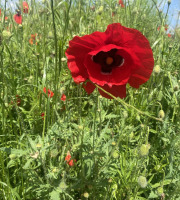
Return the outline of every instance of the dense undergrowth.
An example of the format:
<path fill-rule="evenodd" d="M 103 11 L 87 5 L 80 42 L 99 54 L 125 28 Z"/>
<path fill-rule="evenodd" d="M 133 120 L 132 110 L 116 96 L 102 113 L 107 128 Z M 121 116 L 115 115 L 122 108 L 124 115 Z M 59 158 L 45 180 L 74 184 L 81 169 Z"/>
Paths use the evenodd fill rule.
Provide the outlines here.
<path fill-rule="evenodd" d="M 164 29 L 168 23 L 167 16 L 158 10 L 158 5 L 155 1 L 142 0 L 124 1 L 124 8 L 115 0 L 94 1 L 88 0 L 73 0 L 63 1 L 57 0 L 40 2 L 29 1 L 29 13 L 22 13 L 23 20 L 22 24 L 17 24 L 13 17 L 15 11 L 7 9 L 8 1 L 1 6 L 0 37 L 0 131 L 0 200 L 37 200 L 80 199 L 103 200 L 118 199 L 116 200 L 161 199 L 176 200 L 180 199 L 180 127 L 180 94 L 179 90 L 180 80 L 179 68 L 180 64 L 180 48 L 178 36 Z M 68 47 L 68 42 L 76 35 L 82 36 L 97 31 L 105 31 L 108 24 L 119 22 L 124 26 L 137 29 L 143 33 L 149 41 L 153 51 L 155 63 L 154 70 L 149 81 L 138 89 L 127 86 L 127 94 L 125 99 L 115 99 L 111 100 L 103 98 L 96 90 L 89 96 L 80 84 L 78 85 L 73 82 L 65 57 L 65 51 Z M 45 94 L 45 88 L 50 92 Z"/>

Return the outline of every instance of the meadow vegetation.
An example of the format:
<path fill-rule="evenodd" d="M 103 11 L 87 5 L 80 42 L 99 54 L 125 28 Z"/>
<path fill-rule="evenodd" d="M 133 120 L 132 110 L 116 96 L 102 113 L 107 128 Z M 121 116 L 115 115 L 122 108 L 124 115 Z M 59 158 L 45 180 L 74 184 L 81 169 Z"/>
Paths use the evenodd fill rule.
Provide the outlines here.
<path fill-rule="evenodd" d="M 19 0 L 19 11 L 12 10 L 7 7 L 8 1 L 0 5 L 1 10 L 0 33 L 0 200 L 74 200 L 82 199 L 97 200 L 138 200 L 155 199 L 180 200 L 180 98 L 180 39 L 178 26 L 174 32 L 169 29 L 168 14 L 162 12 L 159 8 L 156 0 L 124 0 L 122 5 L 119 0 L 103 0 L 99 1 L 85 0 L 46 0 L 40 1 L 30 0 L 28 4 L 28 13 L 24 7 L 23 2 Z M 124 99 L 117 98 L 109 99 L 102 97 L 96 88 L 92 94 L 88 95 L 81 84 L 75 84 L 67 65 L 67 60 L 65 53 L 70 41 L 76 35 L 81 36 L 89 34 L 95 31 L 105 31 L 108 25 L 117 22 L 126 27 L 137 29 L 148 39 L 152 49 L 155 63 L 153 72 L 149 80 L 138 89 L 133 88 L 127 85 L 127 93 Z M 22 17 L 22 23 L 17 23 L 17 11 Z M 170 0 L 162 2 L 171 6 Z"/>

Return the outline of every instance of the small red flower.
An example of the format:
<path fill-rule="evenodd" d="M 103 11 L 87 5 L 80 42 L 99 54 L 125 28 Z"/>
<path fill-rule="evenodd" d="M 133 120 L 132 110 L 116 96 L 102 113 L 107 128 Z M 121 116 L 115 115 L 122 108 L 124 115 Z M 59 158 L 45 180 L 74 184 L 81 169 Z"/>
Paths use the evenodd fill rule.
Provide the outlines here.
<path fill-rule="evenodd" d="M 31 34 L 31 39 L 30 37 L 29 42 L 32 46 L 34 43 L 36 44 L 37 46 L 37 43 L 38 42 L 35 43 L 36 40 L 37 33 L 34 34 Z"/>
<path fill-rule="evenodd" d="M 44 116 L 45 116 L 44 112 L 40 114 L 42 115 L 41 116 L 44 121 Z"/>
<path fill-rule="evenodd" d="M 71 155 L 69 151 L 68 150 L 66 157 L 65 156 L 65 161 L 69 162 L 71 158 Z"/>
<path fill-rule="evenodd" d="M 71 159 L 71 156 L 70 151 L 68 151 L 66 156 L 65 159 L 66 163 L 70 166 L 73 166 L 76 161 L 76 159 Z"/>
<path fill-rule="evenodd" d="M 70 160 L 68 163 L 68 165 L 72 167 L 72 165 L 73 167 L 75 162 L 76 162 L 75 158 L 74 160 Z"/>
<path fill-rule="evenodd" d="M 169 32 L 167 35 L 170 39 L 172 36 Z"/>
<path fill-rule="evenodd" d="M 8 19 L 7 15 L 6 17 L 5 15 L 5 21 L 9 20 Z"/>
<path fill-rule="evenodd" d="M 27 2 L 25 1 L 23 1 L 23 11 L 24 13 L 28 13 L 29 7 Z"/>
<path fill-rule="evenodd" d="M 108 92 L 117 97 L 123 98 L 126 97 L 126 84 L 129 83 L 131 87 L 138 88 L 142 84 L 148 81 L 153 70 L 154 63 L 153 54 L 149 43 L 145 36 L 136 29 L 127 28 L 118 23 L 115 23 L 108 26 L 106 32 L 95 32 L 91 34 L 80 37 L 76 36 L 69 42 L 69 47 L 66 51 L 66 55 L 68 60 L 68 67 L 70 70 L 73 78 L 76 83 L 86 82 L 82 84 L 88 94 L 92 93 L 95 88 L 94 83 L 98 85 Z M 103 92 L 99 89 L 101 95 L 107 98 L 112 98 Z M 89 79 L 90 81 L 84 82 Z"/>
<path fill-rule="evenodd" d="M 168 25 L 166 24 L 164 28 L 166 32 L 168 29 Z"/>
<path fill-rule="evenodd" d="M 49 89 L 48 88 L 48 97 L 52 98 L 54 95 L 54 93 Z M 46 91 L 46 87 L 43 88 L 44 93 L 46 93 L 47 95 Z"/>
<path fill-rule="evenodd" d="M 21 99 L 19 95 L 16 95 L 16 103 L 19 107 L 21 104 Z"/>
<path fill-rule="evenodd" d="M 157 29 L 159 31 L 161 27 L 159 25 Z"/>
<path fill-rule="evenodd" d="M 119 0 L 119 4 L 123 9 L 125 6 L 123 0 Z"/>
<path fill-rule="evenodd" d="M 1 7 L 0 9 L 0 17 L 1 15 Z"/>
<path fill-rule="evenodd" d="M 22 24 L 22 18 L 21 14 L 17 14 L 13 16 L 16 23 L 18 24 Z"/>
<path fill-rule="evenodd" d="M 66 101 L 66 95 L 64 94 L 62 94 L 61 99 L 62 101 Z"/>

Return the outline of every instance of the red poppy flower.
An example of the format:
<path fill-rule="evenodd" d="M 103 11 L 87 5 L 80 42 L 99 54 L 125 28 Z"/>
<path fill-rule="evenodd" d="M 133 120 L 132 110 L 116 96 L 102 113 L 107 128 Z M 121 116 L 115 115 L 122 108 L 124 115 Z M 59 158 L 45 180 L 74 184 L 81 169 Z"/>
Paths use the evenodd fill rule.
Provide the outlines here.
<path fill-rule="evenodd" d="M 37 34 L 36 32 L 35 34 L 31 34 L 31 39 L 30 37 L 29 42 L 32 46 L 34 43 L 37 45 L 37 42 L 35 42 Z"/>
<path fill-rule="evenodd" d="M 66 95 L 64 94 L 62 94 L 61 99 L 63 101 L 67 100 L 66 99 Z"/>
<path fill-rule="evenodd" d="M 22 18 L 21 14 L 17 14 L 13 16 L 16 23 L 18 24 L 22 24 Z"/>
<path fill-rule="evenodd" d="M 159 31 L 161 27 L 159 25 L 157 29 Z"/>
<path fill-rule="evenodd" d="M 74 167 L 74 163 L 76 162 L 75 158 L 73 161 L 73 159 L 69 161 L 68 164 L 68 165 L 72 167 L 73 165 Z"/>
<path fill-rule="evenodd" d="M 76 83 L 84 82 L 88 79 L 91 81 L 83 84 L 83 88 L 84 87 L 88 94 L 92 93 L 95 88 L 95 86 L 91 83 L 92 82 L 96 84 L 113 95 L 117 97 L 125 98 L 126 94 L 126 84 L 129 83 L 132 87 L 137 88 L 142 84 L 148 81 L 153 70 L 154 63 L 153 54 L 148 41 L 138 30 L 127 28 L 118 23 L 115 23 L 108 26 L 106 32 L 95 32 L 91 34 L 80 37 L 76 36 L 69 42 L 69 47 L 66 51 L 66 55 L 68 60 L 68 67 L 70 70 L 73 78 Z M 99 89 L 100 94 L 107 98 L 112 98 L 103 92 Z"/>
<path fill-rule="evenodd" d="M 171 34 L 169 33 L 167 34 L 170 39 L 171 35 Z"/>
<path fill-rule="evenodd" d="M 25 1 L 23 1 L 23 11 L 24 13 L 28 13 L 29 7 L 27 2 Z"/>
<path fill-rule="evenodd" d="M 71 155 L 69 151 L 68 150 L 66 157 L 65 156 L 65 161 L 69 162 L 71 158 Z"/>
<path fill-rule="evenodd" d="M 119 0 L 119 4 L 123 9 L 125 6 L 123 2 L 123 0 Z"/>
<path fill-rule="evenodd" d="M 49 88 L 48 90 L 48 97 L 52 98 L 54 95 L 54 94 Z M 46 88 L 45 86 L 43 90 L 44 92 L 45 94 L 46 92 Z"/>

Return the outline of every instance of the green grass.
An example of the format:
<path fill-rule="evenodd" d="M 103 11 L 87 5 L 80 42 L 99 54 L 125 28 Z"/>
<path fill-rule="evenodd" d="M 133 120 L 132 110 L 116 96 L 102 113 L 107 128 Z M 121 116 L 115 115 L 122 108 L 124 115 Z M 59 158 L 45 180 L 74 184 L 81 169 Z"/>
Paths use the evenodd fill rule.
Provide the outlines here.
<path fill-rule="evenodd" d="M 56 0 L 39 2 L 33 1 L 28 2 L 30 7 L 29 14 L 23 14 L 23 25 L 16 24 L 13 19 L 13 12 L 6 10 L 7 6 L 3 4 L 0 26 L 0 142 L 0 200 L 56 200 L 66 199 L 115 200 L 164 199 L 163 194 L 167 200 L 180 200 L 180 170 L 179 166 L 180 160 L 180 94 L 179 90 L 180 82 L 180 48 L 178 35 L 169 38 L 163 27 L 168 24 L 166 15 L 158 11 L 155 1 L 147 1 L 143 0 L 125 1 L 125 8 L 121 8 L 116 0 L 96 1 L 96 5 L 90 0 L 78 0 L 60 1 Z M 137 29 L 147 37 L 152 47 L 156 67 L 160 65 L 160 72 L 154 70 L 149 81 L 137 90 L 127 85 L 127 95 L 125 99 L 116 98 L 112 100 L 105 99 L 99 95 L 97 88 L 90 96 L 86 93 L 81 85 L 77 85 L 73 81 L 65 59 L 65 51 L 68 47 L 68 42 L 76 35 L 80 36 L 97 31 L 105 31 L 107 25 L 118 21 L 124 26 Z M 74 165 L 70 167 L 65 160 L 68 151 L 70 152 Z M 43 91 L 44 86 L 54 92 L 54 96 L 50 99 Z M 28 42 L 32 35 L 38 33 L 33 45 Z M 62 93 L 66 95 L 66 101 L 61 100 Z M 5 11 L 8 21 L 3 20 Z M 163 28 L 158 31 L 159 25 Z M 44 119 L 40 114 L 44 113 Z"/>

